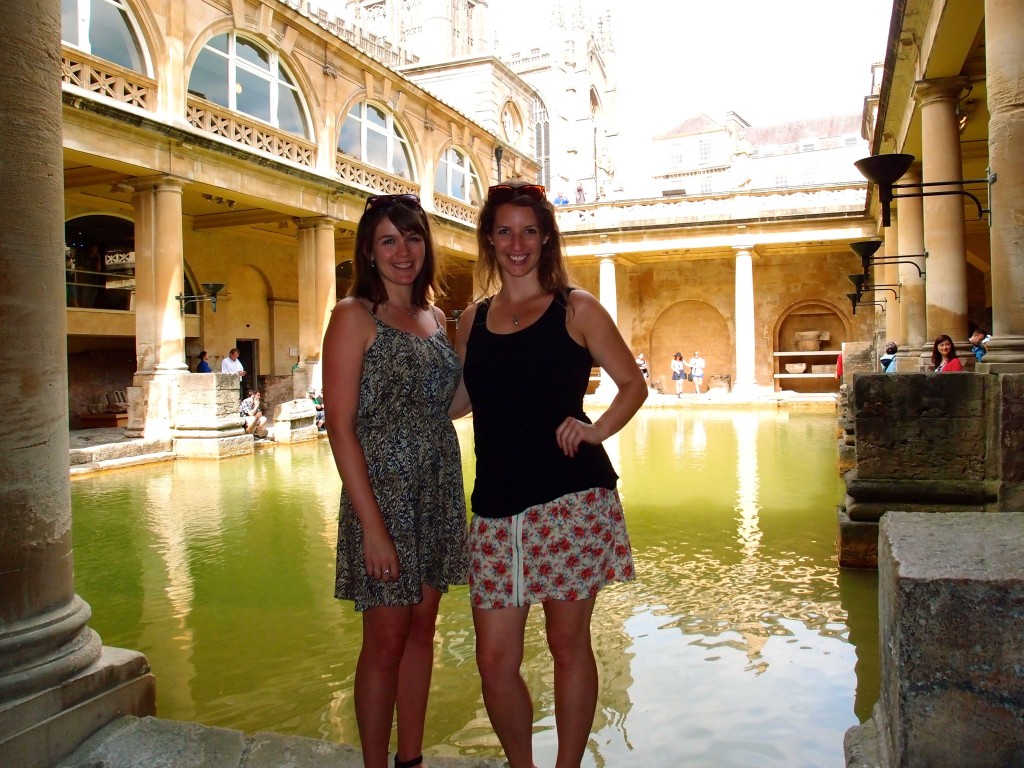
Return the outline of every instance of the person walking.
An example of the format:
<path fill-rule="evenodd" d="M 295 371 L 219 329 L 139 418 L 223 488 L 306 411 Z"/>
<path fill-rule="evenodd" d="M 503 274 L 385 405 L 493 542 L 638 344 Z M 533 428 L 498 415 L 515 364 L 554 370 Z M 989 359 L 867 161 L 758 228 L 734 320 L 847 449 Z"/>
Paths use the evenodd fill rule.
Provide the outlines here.
<path fill-rule="evenodd" d="M 693 383 L 696 394 L 701 394 L 701 390 L 704 373 L 705 361 L 701 356 L 700 351 L 695 351 L 687 364 L 690 369 L 689 373 Z"/>
<path fill-rule="evenodd" d="M 554 660 L 555 723 L 558 740 L 556 768 L 579 768 L 590 735 L 598 693 L 598 677 L 591 637 L 591 619 L 599 590 L 608 582 L 633 580 L 634 569 L 615 472 L 601 443 L 624 427 L 648 396 L 644 377 L 609 314 L 592 294 L 570 287 L 553 207 L 540 185 L 511 182 L 491 186 L 479 217 L 477 278 L 484 291 L 497 292 L 471 305 L 461 314 L 457 345 L 464 363 L 463 384 L 452 406 L 452 416 L 473 411 L 476 469 L 469 537 L 471 602 L 476 636 L 476 655 L 485 706 L 510 768 L 532 768 L 533 701 L 521 672 L 526 622 L 532 603 L 543 606 L 547 644 Z M 601 366 L 619 389 L 606 410 L 593 424 L 581 407 L 593 364 Z"/>
<path fill-rule="evenodd" d="M 441 596 L 452 585 L 467 581 L 466 516 L 459 445 L 448 411 L 460 380 L 460 363 L 445 331 L 445 314 L 431 302 L 439 289 L 436 257 L 428 218 L 414 194 L 370 196 L 356 231 L 353 284 L 348 295 L 334 307 L 323 346 L 323 394 L 329 443 L 343 483 L 338 530 L 335 597 L 351 601 L 362 616 L 362 643 L 355 675 L 355 710 L 365 768 L 385 768 L 395 712 L 398 724 L 395 766 L 406 768 L 422 765 L 422 744 L 433 660 L 436 619 Z"/>
<path fill-rule="evenodd" d="M 681 352 L 675 352 L 671 364 L 671 369 L 672 373 L 671 377 L 674 383 L 677 398 L 681 398 L 683 386 L 683 383 L 686 379 L 685 366 Z"/>

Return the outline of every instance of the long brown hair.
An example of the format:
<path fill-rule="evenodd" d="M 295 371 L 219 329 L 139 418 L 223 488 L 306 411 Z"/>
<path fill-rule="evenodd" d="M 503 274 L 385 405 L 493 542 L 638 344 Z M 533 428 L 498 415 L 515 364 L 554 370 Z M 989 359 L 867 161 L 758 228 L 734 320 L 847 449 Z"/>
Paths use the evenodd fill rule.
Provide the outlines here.
<path fill-rule="evenodd" d="M 403 236 L 415 232 L 424 238 L 424 259 L 422 267 L 412 285 L 412 304 L 424 310 L 443 292 L 443 282 L 439 273 L 429 219 L 418 203 L 406 202 L 406 196 L 381 196 L 382 203 L 368 207 L 363 214 L 357 227 L 354 258 L 354 279 L 347 295 L 369 300 L 375 307 L 388 299 L 387 291 L 373 261 L 373 249 L 376 230 L 381 221 L 387 217 Z"/>
<path fill-rule="evenodd" d="M 485 295 L 492 293 L 501 286 L 501 273 L 490 237 L 495 223 L 497 209 L 505 204 L 531 208 L 535 214 L 542 238 L 546 240 L 542 245 L 537 271 L 541 288 L 561 296 L 566 294 L 571 285 L 563 252 L 563 238 L 557 226 L 554 207 L 544 194 L 543 187 L 519 181 L 508 181 L 491 188 L 479 214 L 477 230 L 478 256 L 476 267 L 476 278 Z M 536 195 L 517 192 L 525 187 L 541 192 Z"/>

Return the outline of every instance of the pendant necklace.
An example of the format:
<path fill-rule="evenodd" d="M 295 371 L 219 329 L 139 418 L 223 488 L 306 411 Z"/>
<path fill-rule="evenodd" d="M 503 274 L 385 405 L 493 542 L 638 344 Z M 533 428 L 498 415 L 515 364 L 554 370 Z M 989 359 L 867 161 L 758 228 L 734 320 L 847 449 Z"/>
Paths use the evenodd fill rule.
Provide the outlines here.
<path fill-rule="evenodd" d="M 397 305 L 391 304 L 390 305 L 401 311 L 407 315 L 411 318 L 415 320 L 418 318 L 418 313 L 414 313 Z"/>
<path fill-rule="evenodd" d="M 512 321 L 514 326 L 519 326 L 519 316 L 517 313 L 513 313 L 512 316 Z"/>

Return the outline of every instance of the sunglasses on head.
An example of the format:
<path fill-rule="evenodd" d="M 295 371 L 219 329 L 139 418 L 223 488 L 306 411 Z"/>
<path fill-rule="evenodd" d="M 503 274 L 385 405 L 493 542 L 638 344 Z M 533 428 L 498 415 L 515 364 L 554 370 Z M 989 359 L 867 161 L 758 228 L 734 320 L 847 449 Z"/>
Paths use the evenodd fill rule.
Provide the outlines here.
<path fill-rule="evenodd" d="M 376 208 L 387 207 L 395 204 L 400 203 L 409 207 L 421 208 L 421 203 L 420 199 L 417 195 L 408 193 L 403 194 L 381 195 L 376 195 L 368 197 L 364 211 Z"/>
<path fill-rule="evenodd" d="M 488 199 L 500 204 L 508 201 L 516 197 L 524 196 L 539 202 L 546 199 L 546 188 L 542 185 L 532 184 L 520 185 L 498 184 L 489 187 L 488 192 Z"/>

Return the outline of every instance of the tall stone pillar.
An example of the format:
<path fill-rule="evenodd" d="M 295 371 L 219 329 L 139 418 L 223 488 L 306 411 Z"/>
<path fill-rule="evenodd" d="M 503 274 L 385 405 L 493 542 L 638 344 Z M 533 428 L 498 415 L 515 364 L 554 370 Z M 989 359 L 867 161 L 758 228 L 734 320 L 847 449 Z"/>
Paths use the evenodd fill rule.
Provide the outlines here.
<path fill-rule="evenodd" d="M 318 389 L 322 383 L 319 367 L 323 339 L 336 299 L 334 228 L 332 220 L 324 217 L 302 219 L 299 226 L 298 243 L 299 350 L 300 364 L 305 384 Z M 296 397 L 306 395 L 296 391 Z"/>
<path fill-rule="evenodd" d="M 613 322 L 617 323 L 617 296 L 616 273 L 616 254 L 599 254 L 599 300 L 601 304 L 609 314 Z M 612 398 L 618 390 L 616 385 L 609 376 L 602 372 L 601 380 L 595 393 L 602 398 Z"/>
<path fill-rule="evenodd" d="M 180 302 L 175 298 L 183 292 L 184 280 L 182 194 L 184 182 L 169 176 L 138 181 L 132 200 L 135 211 L 136 284 L 136 344 L 137 368 L 132 387 L 128 389 L 129 409 L 128 436 L 169 437 L 174 423 L 176 377 L 188 372 L 185 356 L 185 331 Z M 158 376 L 167 378 L 157 381 Z"/>
<path fill-rule="evenodd" d="M 920 370 L 922 353 L 926 351 L 930 354 L 930 344 L 927 339 L 925 280 L 921 274 L 930 266 L 924 257 L 910 258 L 924 253 L 923 197 L 898 197 L 897 202 L 897 234 L 898 254 L 905 263 L 898 264 L 900 288 L 900 323 L 904 341 L 897 356 L 897 372 L 915 372 Z M 918 167 L 912 167 L 900 180 L 900 184 L 913 184 L 922 181 Z"/>
<path fill-rule="evenodd" d="M 928 252 L 926 305 L 927 309 L 927 341 L 931 343 L 939 334 L 949 334 L 957 345 L 966 346 L 967 332 L 967 286 L 966 231 L 964 216 L 964 198 L 957 194 L 924 197 L 925 246 Z M 923 182 L 928 183 L 943 181 L 960 181 L 963 177 L 958 120 L 955 109 L 958 95 L 966 84 L 962 78 L 918 82 L 915 87 L 915 97 L 921 104 Z M 928 192 L 961 190 L 963 185 L 955 183 L 947 186 L 927 187 Z"/>
<path fill-rule="evenodd" d="M 56 764 L 90 734 L 114 718 L 106 704 L 113 688 L 125 685 L 133 675 L 109 657 L 97 634 L 87 626 L 90 607 L 74 593 L 68 463 L 67 389 L 60 78 L 60 12 L 58 3 L 27 2 L 7 4 L 0 32 L 0 109 L 7 118 L 0 122 L 0 165 L 4 170 L 5 193 L 0 196 L 0 215 L 6 228 L 0 242 L 0 323 L 9 342 L 0 347 L 0 388 L 6 401 L 17 405 L 0 436 L 0 758 L 0 765 L 31 768 Z M 117 704 L 126 714 L 152 714 L 152 678 L 148 677 L 149 709 L 123 697 Z M 27 376 L 23 360 L 25 350 L 31 350 L 32 370 Z M 145 667 L 145 657 L 133 654 L 136 672 Z"/>
<path fill-rule="evenodd" d="M 756 388 L 755 367 L 755 330 L 752 255 L 752 247 L 748 245 L 734 246 L 735 256 L 735 299 L 734 308 L 735 330 L 735 356 L 736 379 L 733 384 L 733 392 L 740 394 L 749 394 Z"/>
<path fill-rule="evenodd" d="M 1024 69 L 1024 52 L 1021 48 L 1019 31 L 1024 23 L 1024 0 L 985 0 L 986 89 L 989 114 L 989 161 L 991 170 L 997 174 L 997 181 L 992 186 L 990 204 L 991 275 L 993 314 L 993 335 L 983 362 L 989 372 L 1024 371 L 1024 214 L 1024 167 L 1021 162 L 1020 149 L 1024 144 L 1024 91 L 1020 84 L 1020 74 Z"/>
<path fill-rule="evenodd" d="M 886 303 L 884 307 L 885 311 L 882 319 L 885 329 L 885 337 L 883 344 L 888 341 L 894 341 L 899 348 L 904 346 L 903 331 L 901 321 L 901 305 L 902 295 L 898 301 L 896 295 L 887 290 L 882 292 Z M 884 254 L 887 259 L 895 259 L 899 253 L 897 228 L 898 219 L 884 232 Z M 898 285 L 900 281 L 899 269 L 901 265 L 897 263 L 883 263 L 882 268 L 876 271 L 876 278 L 878 282 L 887 285 Z"/>

